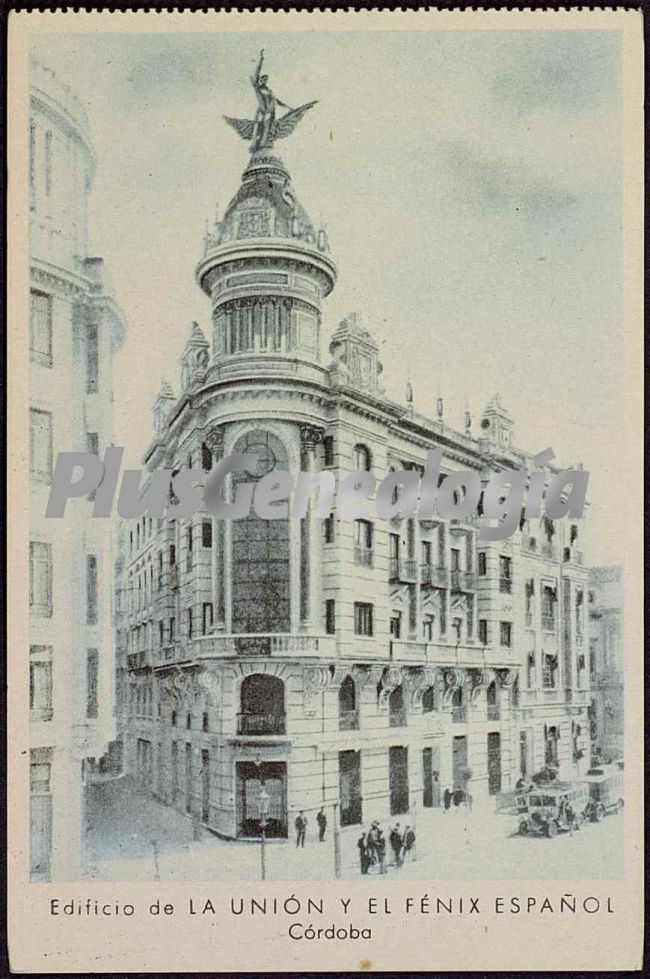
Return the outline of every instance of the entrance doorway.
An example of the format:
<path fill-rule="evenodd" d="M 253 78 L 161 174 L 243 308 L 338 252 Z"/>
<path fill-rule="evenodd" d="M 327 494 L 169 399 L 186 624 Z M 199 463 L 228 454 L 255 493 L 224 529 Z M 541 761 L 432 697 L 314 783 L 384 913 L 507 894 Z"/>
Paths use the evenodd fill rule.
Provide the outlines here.
<path fill-rule="evenodd" d="M 488 735 L 488 788 L 490 796 L 501 792 L 501 754 L 500 733 L 491 731 Z"/>
<path fill-rule="evenodd" d="M 265 833 L 266 837 L 286 838 L 288 834 L 287 791 L 287 762 L 264 762 L 259 764 L 252 762 L 236 762 L 237 791 L 237 835 L 241 837 L 259 836 L 261 815 L 259 797 L 263 785 L 269 797 L 269 805 Z"/>
<path fill-rule="evenodd" d="M 465 791 L 466 785 L 465 771 L 468 766 L 468 749 L 467 738 L 464 736 L 455 736 L 452 742 L 452 771 L 453 791 Z"/>
<path fill-rule="evenodd" d="M 423 771 L 423 807 L 440 807 L 441 801 L 439 762 L 439 747 L 428 747 L 423 749 L 422 755 Z"/>
<path fill-rule="evenodd" d="M 391 815 L 398 815 L 408 812 L 409 806 L 408 755 L 408 749 L 404 746 L 390 746 L 389 751 L 389 773 L 390 807 Z"/>
<path fill-rule="evenodd" d="M 360 751 L 347 750 L 339 752 L 339 781 L 340 803 L 340 818 L 341 826 L 347 826 L 361 823 L 362 819 L 361 779 L 360 756 Z"/>

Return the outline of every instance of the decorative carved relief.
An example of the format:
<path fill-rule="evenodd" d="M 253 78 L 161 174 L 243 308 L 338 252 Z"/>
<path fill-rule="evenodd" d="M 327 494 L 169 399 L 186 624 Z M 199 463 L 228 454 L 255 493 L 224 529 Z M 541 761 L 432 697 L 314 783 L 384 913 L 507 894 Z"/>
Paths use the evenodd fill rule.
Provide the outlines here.
<path fill-rule="evenodd" d="M 415 710 L 420 710 L 422 706 L 422 698 L 425 690 L 434 685 L 435 677 L 435 670 L 428 668 L 418 667 L 416 668 L 407 668 L 405 672 L 405 684 L 410 695 L 411 705 Z"/>
<path fill-rule="evenodd" d="M 315 697 L 327 687 L 331 679 L 331 675 L 328 667 L 308 667 L 303 670 L 303 701 L 305 713 L 312 716 L 316 710 Z"/>
<path fill-rule="evenodd" d="M 381 689 L 378 700 L 378 704 L 381 709 L 387 709 L 390 695 L 402 682 L 402 670 L 398 667 L 391 666 L 386 668 L 381 681 Z"/>
<path fill-rule="evenodd" d="M 497 677 L 499 685 L 503 688 L 509 688 L 513 683 L 516 675 L 514 670 L 508 669 L 499 669 L 497 672 Z"/>
<path fill-rule="evenodd" d="M 442 692 L 443 706 L 450 706 L 452 697 L 456 690 L 464 686 L 464 682 L 465 678 L 463 672 L 459 670 L 445 670 L 443 675 L 444 683 L 444 688 Z"/>
<path fill-rule="evenodd" d="M 223 428 L 215 426 L 207 430 L 205 434 L 205 441 L 214 458 L 219 458 L 223 455 L 224 447 L 224 433 Z"/>
<path fill-rule="evenodd" d="M 469 699 L 471 704 L 475 704 L 483 690 L 485 690 L 493 678 L 493 671 L 486 669 L 469 669 Z"/>

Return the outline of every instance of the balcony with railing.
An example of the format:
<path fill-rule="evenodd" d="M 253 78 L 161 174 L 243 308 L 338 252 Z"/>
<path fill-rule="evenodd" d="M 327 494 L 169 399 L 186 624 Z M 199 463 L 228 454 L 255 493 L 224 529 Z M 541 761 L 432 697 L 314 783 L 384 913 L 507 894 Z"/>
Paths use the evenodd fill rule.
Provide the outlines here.
<path fill-rule="evenodd" d="M 500 720 L 500 708 L 498 704 L 487 704 L 487 719 L 490 721 L 496 721 Z"/>
<path fill-rule="evenodd" d="M 284 714 L 272 713 L 261 714 L 253 713 L 241 713 L 237 715 L 237 734 L 245 736 L 277 736 L 286 734 L 286 718 Z"/>
<path fill-rule="evenodd" d="M 474 572 L 456 569 L 451 571 L 451 590 L 457 592 L 471 592 L 476 591 L 477 585 L 477 577 Z"/>
<path fill-rule="evenodd" d="M 546 541 L 541 544 L 540 548 L 540 552 L 543 557 L 551 559 L 557 559 L 557 552 L 555 547 L 553 543 Z"/>
<path fill-rule="evenodd" d="M 389 579 L 392 581 L 415 582 L 417 577 L 417 569 L 415 560 L 409 559 L 389 558 Z"/>
<path fill-rule="evenodd" d="M 352 710 L 341 710 L 339 713 L 339 730 L 342 731 L 359 730 L 359 709 L 354 709 Z"/>
<path fill-rule="evenodd" d="M 185 642 L 177 642 L 156 648 L 154 655 L 155 665 L 158 667 L 181 661 L 247 656 L 282 657 L 334 657 L 336 653 L 336 636 L 321 636 L 273 633 L 225 634 L 217 632 L 203 636 L 199 636 Z"/>
<path fill-rule="evenodd" d="M 505 576 L 501 576 L 499 580 L 499 589 L 500 593 L 508 594 L 512 594 L 512 578 Z"/>
<path fill-rule="evenodd" d="M 421 585 L 430 586 L 438 588 L 449 588 L 450 584 L 449 570 L 444 567 L 423 563 L 420 568 Z"/>
<path fill-rule="evenodd" d="M 373 549 L 359 544 L 354 544 L 354 564 L 361 566 L 371 568 L 373 567 Z"/>
<path fill-rule="evenodd" d="M 177 589 L 179 586 L 179 573 L 178 566 L 179 565 L 175 564 L 170 566 L 170 587 L 173 589 Z"/>
<path fill-rule="evenodd" d="M 467 723 L 467 707 L 464 705 L 456 705 L 452 707 L 452 721 L 455 723 Z"/>

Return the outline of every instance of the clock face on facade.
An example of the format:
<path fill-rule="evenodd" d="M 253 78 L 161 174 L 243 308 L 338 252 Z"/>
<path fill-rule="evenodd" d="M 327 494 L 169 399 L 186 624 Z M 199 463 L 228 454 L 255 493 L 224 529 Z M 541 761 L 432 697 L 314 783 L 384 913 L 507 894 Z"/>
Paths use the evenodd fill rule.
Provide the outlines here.
<path fill-rule="evenodd" d="M 257 466 L 247 472 L 251 478 L 258 479 L 264 476 L 275 468 L 276 462 L 276 457 L 272 449 L 267 445 L 261 442 L 255 442 L 246 447 L 246 453 L 254 455 L 258 457 L 258 461 Z"/>

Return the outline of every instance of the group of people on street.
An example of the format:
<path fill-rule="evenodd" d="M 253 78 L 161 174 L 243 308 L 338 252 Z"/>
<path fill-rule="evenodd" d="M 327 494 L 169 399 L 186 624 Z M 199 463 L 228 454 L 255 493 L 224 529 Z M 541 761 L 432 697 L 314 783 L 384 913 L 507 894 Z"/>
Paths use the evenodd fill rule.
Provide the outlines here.
<path fill-rule="evenodd" d="M 308 818 L 303 811 L 300 811 L 295 821 L 296 839 L 296 847 L 304 847 L 308 823 Z M 325 836 L 327 825 L 327 817 L 322 806 L 316 816 L 316 821 L 318 826 L 319 842 L 325 841 Z"/>
<path fill-rule="evenodd" d="M 443 799 L 444 811 L 449 810 L 453 806 L 457 808 L 464 803 L 467 808 L 471 810 L 472 808 L 472 798 L 470 794 L 467 790 L 453 790 L 449 788 L 446 788 L 443 794 Z"/>
<path fill-rule="evenodd" d="M 386 874 L 386 857 L 387 843 L 385 835 L 378 821 L 374 821 L 369 831 L 362 833 L 357 844 L 359 851 L 361 874 L 368 874 L 371 867 L 376 866 L 379 874 Z M 392 866 L 400 868 L 405 860 L 413 859 L 416 836 L 414 829 L 408 824 L 402 832 L 398 822 L 389 831 L 388 842 L 393 854 Z"/>

